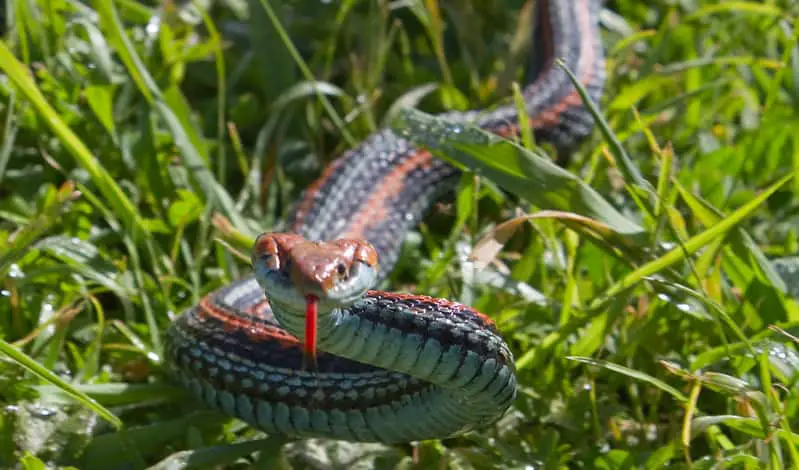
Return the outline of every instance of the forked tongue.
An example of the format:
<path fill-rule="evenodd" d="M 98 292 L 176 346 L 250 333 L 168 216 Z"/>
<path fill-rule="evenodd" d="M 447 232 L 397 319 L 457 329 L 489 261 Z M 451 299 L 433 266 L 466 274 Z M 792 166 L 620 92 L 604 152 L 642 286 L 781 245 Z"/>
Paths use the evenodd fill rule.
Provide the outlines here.
<path fill-rule="evenodd" d="M 317 342 L 317 321 L 318 299 L 316 296 L 308 294 L 306 298 L 305 331 L 305 337 L 303 361 L 303 369 L 308 370 L 317 371 L 316 340 Z"/>

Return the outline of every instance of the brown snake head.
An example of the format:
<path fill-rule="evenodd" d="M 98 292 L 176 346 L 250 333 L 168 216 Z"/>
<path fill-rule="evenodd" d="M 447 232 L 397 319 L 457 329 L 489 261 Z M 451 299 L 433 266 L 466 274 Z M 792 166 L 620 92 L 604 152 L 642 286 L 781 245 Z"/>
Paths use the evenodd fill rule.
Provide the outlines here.
<path fill-rule="evenodd" d="M 304 307 L 306 296 L 311 295 L 318 297 L 321 311 L 346 305 L 361 297 L 375 282 L 378 266 L 377 252 L 371 244 L 363 240 L 343 239 L 326 242 L 309 241 L 298 235 L 286 233 L 264 233 L 257 238 L 252 252 L 252 261 L 258 281 L 265 290 L 269 299 L 278 303 L 287 302 L 286 307 Z"/>
<path fill-rule="evenodd" d="M 324 295 L 350 279 L 354 266 L 360 266 L 361 263 L 376 270 L 378 262 L 377 254 L 373 246 L 366 241 L 353 239 L 342 239 L 329 242 L 317 242 L 309 241 L 296 234 L 281 234 L 267 233 L 259 236 L 256 240 L 253 253 L 254 264 L 258 262 L 266 263 L 269 269 L 280 271 L 287 275 L 296 288 L 307 293 Z"/>

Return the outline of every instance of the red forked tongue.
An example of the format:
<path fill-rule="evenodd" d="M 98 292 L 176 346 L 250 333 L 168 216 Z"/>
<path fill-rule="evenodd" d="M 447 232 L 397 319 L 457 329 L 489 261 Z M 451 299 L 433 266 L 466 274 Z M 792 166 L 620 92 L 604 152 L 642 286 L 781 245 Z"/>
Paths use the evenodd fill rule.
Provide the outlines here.
<path fill-rule="evenodd" d="M 306 295 L 306 312 L 305 335 L 303 365 L 303 369 L 317 370 L 316 346 L 317 336 L 317 316 L 318 298 L 313 295 Z"/>

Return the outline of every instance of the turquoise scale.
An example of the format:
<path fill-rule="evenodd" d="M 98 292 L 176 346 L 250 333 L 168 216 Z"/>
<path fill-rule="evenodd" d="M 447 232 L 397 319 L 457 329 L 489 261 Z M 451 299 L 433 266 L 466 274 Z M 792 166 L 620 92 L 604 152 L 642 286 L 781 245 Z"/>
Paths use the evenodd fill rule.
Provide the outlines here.
<path fill-rule="evenodd" d="M 228 353 L 222 337 L 209 336 L 198 342 L 192 330 L 205 322 L 198 311 L 178 321 L 178 328 L 170 329 L 169 348 L 173 363 L 193 366 L 183 368 L 180 377 L 185 386 L 210 406 L 271 433 L 293 436 L 324 436 L 358 441 L 401 442 L 454 435 L 494 420 L 512 403 L 516 390 L 511 353 L 503 341 L 482 341 L 494 348 L 493 357 L 481 357 L 459 345 L 442 346 L 439 339 L 426 337 L 416 332 L 404 334 L 399 327 L 382 325 L 383 335 L 371 329 L 369 347 L 352 347 L 367 344 L 362 335 L 365 326 L 376 323 L 362 312 L 357 316 L 346 311 L 337 311 L 320 319 L 319 347 L 331 354 L 358 362 L 368 360 L 391 367 L 393 371 L 386 371 L 359 364 L 354 365 L 365 369 L 360 372 L 290 373 L 291 369 L 254 361 L 241 351 Z M 401 301 L 390 299 L 397 317 L 417 315 L 413 309 L 403 309 Z M 289 405 L 274 397 L 303 396 L 304 400 Z M 365 302 L 369 309 L 380 309 L 382 302 Z M 317 399 L 323 390 L 333 391 Z M 369 406 L 357 406 L 369 402 L 379 402 Z M 346 402 L 348 406 L 336 406 L 338 402 Z"/>

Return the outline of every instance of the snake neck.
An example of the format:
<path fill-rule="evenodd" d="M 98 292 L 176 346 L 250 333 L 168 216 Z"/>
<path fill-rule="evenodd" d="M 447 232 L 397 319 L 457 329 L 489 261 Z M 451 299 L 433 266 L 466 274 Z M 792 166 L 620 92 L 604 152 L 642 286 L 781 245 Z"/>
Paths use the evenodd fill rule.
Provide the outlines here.
<path fill-rule="evenodd" d="M 320 351 L 411 376 L 452 391 L 465 405 L 497 409 L 497 401 L 509 404 L 515 395 L 513 356 L 507 345 L 498 334 L 492 321 L 470 307 L 454 302 L 423 296 L 396 294 L 379 291 L 369 291 L 364 297 L 347 307 L 319 311 L 317 346 Z M 297 309 L 286 309 L 272 304 L 275 317 L 282 326 L 300 339 L 304 339 L 304 312 Z"/>
<path fill-rule="evenodd" d="M 273 298 L 269 300 L 271 308 L 275 318 L 282 327 L 301 341 L 305 340 L 305 331 L 306 311 L 293 305 L 283 304 Z M 322 348 L 325 344 L 324 340 L 330 332 L 335 331 L 336 326 L 342 316 L 342 308 L 327 308 L 323 302 L 317 312 L 317 327 L 319 331 L 318 346 L 325 352 L 333 352 Z"/>

